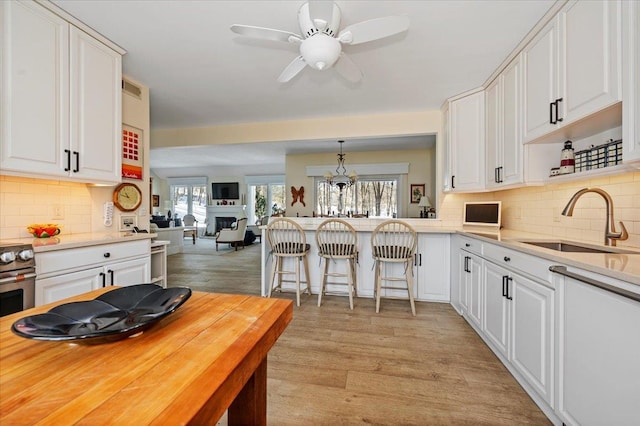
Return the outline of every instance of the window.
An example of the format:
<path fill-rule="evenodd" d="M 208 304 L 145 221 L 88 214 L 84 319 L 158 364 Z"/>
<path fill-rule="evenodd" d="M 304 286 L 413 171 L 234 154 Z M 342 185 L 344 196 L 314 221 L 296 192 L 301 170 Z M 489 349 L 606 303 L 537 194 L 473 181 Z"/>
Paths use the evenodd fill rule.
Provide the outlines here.
<path fill-rule="evenodd" d="M 255 224 L 261 217 L 283 212 L 286 208 L 286 195 L 284 181 L 284 176 L 248 176 L 244 179 L 247 183 L 248 192 L 246 212 L 249 224 Z"/>
<path fill-rule="evenodd" d="M 207 183 L 206 178 L 170 178 L 168 181 L 170 188 L 171 205 L 173 206 L 170 210 L 180 218 L 187 214 L 192 214 L 200 224 L 204 224 L 206 217 L 206 210 L 208 201 L 207 190 Z"/>
<path fill-rule="evenodd" d="M 344 215 L 367 214 L 371 217 L 382 217 L 387 218 L 398 217 L 398 202 L 397 191 L 399 178 L 395 176 L 384 176 L 359 176 L 357 182 L 351 188 L 345 188 L 342 192 L 335 186 L 328 185 L 324 179 L 320 177 L 316 178 L 316 212 L 323 215 Z"/>

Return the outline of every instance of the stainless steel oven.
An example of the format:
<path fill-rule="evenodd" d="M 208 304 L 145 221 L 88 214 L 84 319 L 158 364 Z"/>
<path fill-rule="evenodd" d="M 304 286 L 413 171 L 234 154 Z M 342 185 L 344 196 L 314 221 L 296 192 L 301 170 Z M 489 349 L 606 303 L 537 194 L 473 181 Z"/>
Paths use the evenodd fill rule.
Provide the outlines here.
<path fill-rule="evenodd" d="M 31 244 L 0 244 L 0 316 L 4 316 L 27 309 L 31 308 L 35 306 L 35 281 L 36 275 L 34 254 Z"/>

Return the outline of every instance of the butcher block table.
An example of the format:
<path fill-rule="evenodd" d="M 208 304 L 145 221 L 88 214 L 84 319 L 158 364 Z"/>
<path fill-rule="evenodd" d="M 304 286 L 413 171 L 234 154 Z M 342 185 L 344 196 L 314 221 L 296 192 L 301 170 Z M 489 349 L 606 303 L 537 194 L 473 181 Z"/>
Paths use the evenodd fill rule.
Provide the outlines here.
<path fill-rule="evenodd" d="M 13 322 L 25 316 L 46 312 L 52 307 L 68 301 L 91 300 L 106 291 L 102 289 L 83 295 L 0 318 L 0 425 L 28 424 L 69 425 L 133 424 L 142 425 L 215 424 L 228 408 L 228 424 L 266 425 L 267 354 L 292 319 L 292 302 L 251 296 L 195 292 L 180 308 L 139 335 L 114 342 L 95 345 L 31 340 L 16 336 L 10 331 Z"/>

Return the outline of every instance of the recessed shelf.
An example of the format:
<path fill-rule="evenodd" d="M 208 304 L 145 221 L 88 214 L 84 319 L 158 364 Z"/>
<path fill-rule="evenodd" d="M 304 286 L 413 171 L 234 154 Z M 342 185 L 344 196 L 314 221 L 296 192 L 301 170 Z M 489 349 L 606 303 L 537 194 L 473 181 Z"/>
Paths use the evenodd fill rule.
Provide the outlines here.
<path fill-rule="evenodd" d="M 634 170 L 631 166 L 623 164 L 619 165 L 579 172 L 563 175 L 552 176 L 545 180 L 545 184 L 563 183 L 568 182 L 592 178 L 596 178 L 618 174 Z"/>

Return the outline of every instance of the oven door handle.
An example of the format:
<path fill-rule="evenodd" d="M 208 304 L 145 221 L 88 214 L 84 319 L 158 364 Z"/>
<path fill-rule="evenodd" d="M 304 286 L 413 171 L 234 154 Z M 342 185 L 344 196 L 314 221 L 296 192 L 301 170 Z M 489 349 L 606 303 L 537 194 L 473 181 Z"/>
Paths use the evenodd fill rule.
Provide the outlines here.
<path fill-rule="evenodd" d="M 26 274 L 21 274 L 17 276 L 13 276 L 5 278 L 0 279 L 0 284 L 2 284 L 14 282 L 18 282 L 37 277 L 36 276 L 36 273 L 28 273 Z M 19 277 L 23 277 L 20 280 Z"/>

